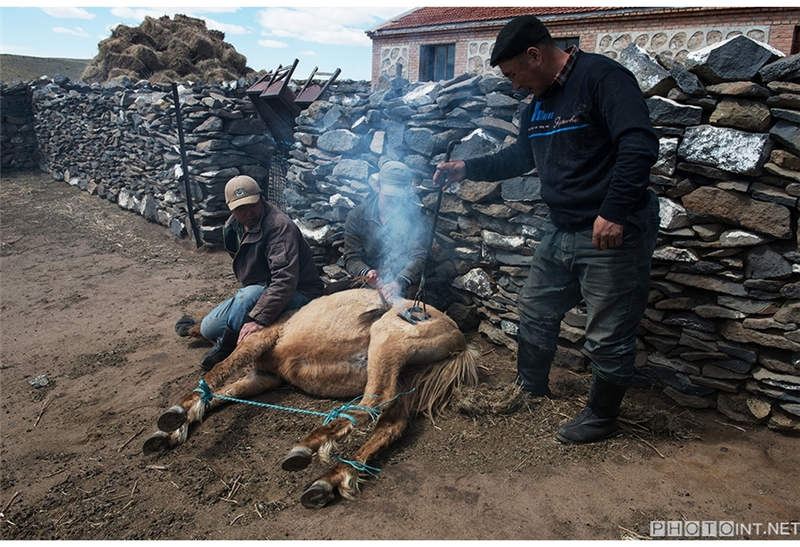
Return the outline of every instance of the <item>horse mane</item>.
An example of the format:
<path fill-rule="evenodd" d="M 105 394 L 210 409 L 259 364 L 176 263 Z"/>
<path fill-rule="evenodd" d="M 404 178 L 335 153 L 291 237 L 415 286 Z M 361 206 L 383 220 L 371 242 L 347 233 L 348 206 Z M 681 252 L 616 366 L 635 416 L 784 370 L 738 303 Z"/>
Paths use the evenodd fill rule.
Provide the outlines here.
<path fill-rule="evenodd" d="M 476 347 L 468 344 L 465 349 L 431 365 L 423 367 L 413 373 L 405 384 L 404 391 L 415 388 L 408 396 L 400 397 L 397 402 L 406 405 L 411 414 L 422 413 L 432 421 L 445 410 L 455 388 L 474 386 L 478 384 L 479 356 L 479 352 Z"/>

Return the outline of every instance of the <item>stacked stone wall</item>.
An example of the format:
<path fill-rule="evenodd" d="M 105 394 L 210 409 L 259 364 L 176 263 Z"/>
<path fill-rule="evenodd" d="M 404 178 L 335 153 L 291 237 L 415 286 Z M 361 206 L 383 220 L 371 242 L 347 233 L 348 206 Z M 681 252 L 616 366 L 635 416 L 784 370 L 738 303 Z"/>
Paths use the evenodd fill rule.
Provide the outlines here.
<path fill-rule="evenodd" d="M 53 176 L 167 227 L 180 237 L 187 235 L 188 220 L 174 103 L 171 87 L 154 85 L 146 81 L 104 85 L 79 83 L 57 76 L 53 79 L 44 78 L 32 83 L 33 124 L 40 152 L 40 168 Z M 229 213 L 224 201 L 223 186 L 232 175 L 247 174 L 256 179 L 266 193 L 275 141 L 244 92 L 244 81 L 233 81 L 217 86 L 207 87 L 179 85 L 179 93 L 195 218 L 204 243 L 219 245 L 221 241 L 221 227 Z"/>
<path fill-rule="evenodd" d="M 28 170 L 34 168 L 37 164 L 37 143 L 34 131 L 30 89 L 27 85 L 17 82 L 9 85 L 3 84 L 0 88 L 0 151 L 2 159 L 2 171 L 6 172 L 14 170 Z"/>
<path fill-rule="evenodd" d="M 800 184 L 800 56 L 786 57 L 766 45 L 742 36 L 695 52 L 686 59 L 690 70 L 678 66 L 668 70 L 634 44 L 621 53 L 621 61 L 634 72 L 645 95 L 660 142 L 660 156 L 651 173 L 651 188 L 658 192 L 661 209 L 660 235 L 654 259 L 650 302 L 639 332 L 636 383 L 661 386 L 678 404 L 698 408 L 715 407 L 732 420 L 766 423 L 777 430 L 800 430 L 800 254 L 798 250 L 798 200 Z M 448 141 L 459 140 L 452 157 L 467 158 L 494 151 L 515 139 L 522 105 L 507 81 L 496 77 L 463 75 L 450 81 L 409 84 L 406 80 L 381 80 L 378 91 L 317 102 L 298 117 L 286 201 L 306 237 L 311 241 L 330 278 L 344 277 L 341 260 L 343 222 L 349 210 L 370 191 L 370 178 L 387 159 L 402 160 L 417 173 L 420 203 L 431 210 L 436 196 L 429 188 L 435 164 L 443 159 Z M 447 310 L 464 328 L 476 327 L 495 342 L 514 347 L 519 318 L 516 303 L 530 260 L 549 218 L 540 194 L 541 183 L 535 172 L 501 182 L 467 181 L 449 186 L 444 195 L 430 271 L 429 301 Z M 563 319 L 557 364 L 583 370 L 589 363 L 582 350 L 586 311 L 579 305 Z"/>

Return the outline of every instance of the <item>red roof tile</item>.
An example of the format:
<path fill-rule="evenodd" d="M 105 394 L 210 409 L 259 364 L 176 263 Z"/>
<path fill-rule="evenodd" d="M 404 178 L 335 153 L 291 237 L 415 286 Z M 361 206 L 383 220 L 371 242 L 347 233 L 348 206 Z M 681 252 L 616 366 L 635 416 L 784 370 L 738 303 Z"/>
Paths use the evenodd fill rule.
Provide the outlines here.
<path fill-rule="evenodd" d="M 538 16 L 551 15 L 571 15 L 583 13 L 592 13 L 623 10 L 626 8 L 612 7 L 576 7 L 563 6 L 559 7 L 423 7 L 397 19 L 388 22 L 373 30 L 380 31 L 445 24 L 499 20 L 526 14 L 533 14 Z"/>

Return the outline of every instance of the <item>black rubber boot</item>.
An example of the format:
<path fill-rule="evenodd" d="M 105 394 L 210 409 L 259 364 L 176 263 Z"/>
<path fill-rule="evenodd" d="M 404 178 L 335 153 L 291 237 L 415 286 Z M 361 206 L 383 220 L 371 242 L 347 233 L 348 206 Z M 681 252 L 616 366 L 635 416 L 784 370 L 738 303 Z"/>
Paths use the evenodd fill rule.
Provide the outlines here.
<path fill-rule="evenodd" d="M 214 345 L 203 357 L 201 361 L 201 366 L 204 371 L 209 371 L 214 366 L 225 359 L 232 353 L 236 346 L 238 337 L 238 333 L 226 327 L 221 337 L 217 339 Z"/>
<path fill-rule="evenodd" d="M 556 437 L 561 442 L 571 444 L 596 442 L 612 436 L 620 430 L 616 420 L 627 386 L 610 383 L 594 374 L 587 405 L 574 419 L 559 427 Z"/>
<path fill-rule="evenodd" d="M 533 396 L 552 396 L 549 387 L 549 376 L 551 365 L 555 352 L 541 349 L 541 348 L 525 341 L 520 337 L 518 341 L 517 372 L 517 383 L 521 384 L 524 391 Z"/>
<path fill-rule="evenodd" d="M 177 320 L 174 327 L 176 332 L 180 337 L 184 337 L 188 336 L 189 330 L 196 324 L 196 320 L 192 317 L 187 315 L 184 315 Z"/>

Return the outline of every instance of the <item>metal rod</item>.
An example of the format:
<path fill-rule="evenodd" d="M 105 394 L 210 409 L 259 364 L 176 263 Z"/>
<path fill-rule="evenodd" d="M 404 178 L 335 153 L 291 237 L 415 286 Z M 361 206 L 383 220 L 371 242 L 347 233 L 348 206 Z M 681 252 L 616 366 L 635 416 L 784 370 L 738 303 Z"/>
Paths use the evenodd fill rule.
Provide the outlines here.
<path fill-rule="evenodd" d="M 426 273 L 427 265 L 431 255 L 433 242 L 435 238 L 435 232 L 443 196 L 443 188 L 446 181 L 439 187 L 436 204 L 434 210 L 434 216 L 427 247 L 426 257 L 420 280 L 419 288 L 415 297 L 414 306 L 417 307 L 422 300 L 423 310 L 425 305 L 423 298 L 426 285 Z M 457 141 L 452 141 L 448 144 L 446 152 L 445 162 L 450 161 L 450 158 Z"/>
<path fill-rule="evenodd" d="M 179 96 L 177 87 L 177 83 L 173 82 L 172 85 L 173 101 L 174 101 L 177 126 L 182 169 L 182 176 L 190 225 L 192 230 L 197 248 L 201 247 L 202 243 L 194 217 L 192 196 L 189 179 L 188 164 L 186 156 Z"/>

